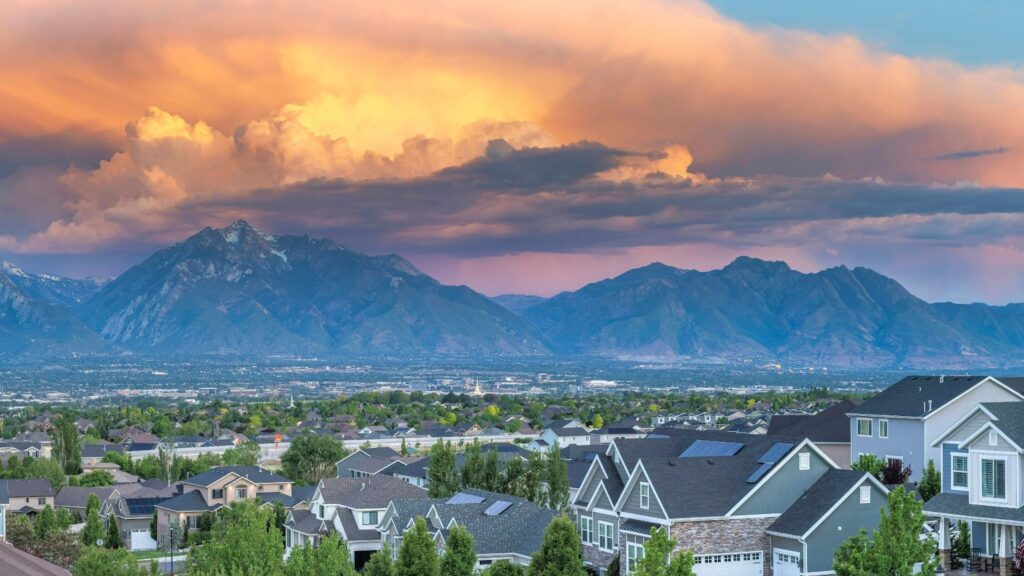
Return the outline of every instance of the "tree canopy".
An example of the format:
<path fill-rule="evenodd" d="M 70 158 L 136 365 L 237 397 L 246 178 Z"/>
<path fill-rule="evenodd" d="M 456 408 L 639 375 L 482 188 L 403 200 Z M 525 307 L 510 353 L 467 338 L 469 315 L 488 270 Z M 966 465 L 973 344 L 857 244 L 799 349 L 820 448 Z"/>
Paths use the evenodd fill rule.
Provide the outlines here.
<path fill-rule="evenodd" d="M 298 483 L 309 485 L 317 485 L 323 478 L 335 476 L 335 464 L 346 455 L 346 451 L 340 442 L 331 437 L 311 434 L 306 434 L 293 439 L 292 443 L 281 459 L 283 471 L 285 475 Z"/>

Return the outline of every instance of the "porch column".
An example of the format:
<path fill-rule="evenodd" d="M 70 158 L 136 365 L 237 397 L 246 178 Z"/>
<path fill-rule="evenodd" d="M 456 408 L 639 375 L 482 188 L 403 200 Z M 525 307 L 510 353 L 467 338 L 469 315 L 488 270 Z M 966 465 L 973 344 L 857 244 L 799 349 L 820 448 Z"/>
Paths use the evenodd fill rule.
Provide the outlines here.
<path fill-rule="evenodd" d="M 949 520 L 945 518 L 939 518 L 938 546 L 943 570 L 948 571 L 952 569 L 952 548 L 950 540 Z"/>
<path fill-rule="evenodd" d="M 1014 532 L 1010 526 L 1004 525 L 999 526 L 1002 535 L 1001 540 L 1002 545 L 999 554 L 1000 559 L 999 566 L 999 576 L 1012 576 L 1012 570 L 1015 554 L 1015 544 L 1012 540 Z"/>

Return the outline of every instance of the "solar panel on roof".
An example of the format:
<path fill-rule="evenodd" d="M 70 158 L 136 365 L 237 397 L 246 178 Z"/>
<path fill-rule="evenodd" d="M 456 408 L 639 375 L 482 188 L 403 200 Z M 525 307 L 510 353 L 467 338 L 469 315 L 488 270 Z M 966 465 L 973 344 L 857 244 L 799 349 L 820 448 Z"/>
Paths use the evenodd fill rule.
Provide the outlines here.
<path fill-rule="evenodd" d="M 744 444 L 740 443 L 702 440 L 695 440 L 680 456 L 681 458 L 700 457 L 733 456 L 743 448 Z"/>
<path fill-rule="evenodd" d="M 760 467 L 747 479 L 747 483 L 756 483 L 771 469 L 775 462 L 770 462 L 768 463 L 762 463 Z"/>
<path fill-rule="evenodd" d="M 450 497 L 446 502 L 448 504 L 478 504 L 484 502 L 485 498 L 476 495 L 460 492 Z"/>
<path fill-rule="evenodd" d="M 134 515 L 151 514 L 156 504 L 162 502 L 168 498 L 153 497 L 155 498 L 139 498 L 126 500 L 127 507 L 130 514 Z"/>
<path fill-rule="evenodd" d="M 766 464 L 772 464 L 780 460 L 794 445 L 790 443 L 776 443 L 763 455 L 758 460 L 759 463 Z"/>
<path fill-rule="evenodd" d="M 484 514 L 488 516 L 497 516 L 509 508 L 512 504 L 511 502 L 503 501 L 499 500 L 490 505 L 485 511 Z"/>

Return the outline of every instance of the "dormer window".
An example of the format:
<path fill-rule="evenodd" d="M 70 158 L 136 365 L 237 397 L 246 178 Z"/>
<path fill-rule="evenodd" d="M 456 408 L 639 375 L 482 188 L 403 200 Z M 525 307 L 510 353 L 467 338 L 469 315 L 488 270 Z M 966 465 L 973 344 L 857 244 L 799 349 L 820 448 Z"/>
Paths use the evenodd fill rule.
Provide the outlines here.
<path fill-rule="evenodd" d="M 362 512 L 362 524 L 365 526 L 369 525 L 372 526 L 378 523 L 378 511 L 371 511 L 367 512 Z"/>
<path fill-rule="evenodd" d="M 644 481 L 639 484 L 639 496 L 640 502 L 639 504 L 641 509 L 645 510 L 649 509 L 650 503 L 650 485 Z"/>

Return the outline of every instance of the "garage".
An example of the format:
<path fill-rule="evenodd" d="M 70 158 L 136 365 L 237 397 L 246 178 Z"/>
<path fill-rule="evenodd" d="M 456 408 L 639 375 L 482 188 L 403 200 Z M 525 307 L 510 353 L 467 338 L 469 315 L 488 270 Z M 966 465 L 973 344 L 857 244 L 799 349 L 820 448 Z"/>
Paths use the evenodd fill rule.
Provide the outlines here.
<path fill-rule="evenodd" d="M 694 573 L 698 576 L 763 576 L 763 556 L 761 551 L 724 554 L 719 554 L 695 556 L 695 562 L 693 567 Z"/>
<path fill-rule="evenodd" d="M 801 572 L 800 567 L 800 554 L 795 552 L 784 550 L 775 550 L 773 561 L 773 572 L 774 576 L 800 576 Z"/>
<path fill-rule="evenodd" d="M 132 530 L 130 534 L 130 541 L 129 545 L 131 550 L 157 550 L 157 542 L 152 538 L 148 529 L 143 530 Z"/>

